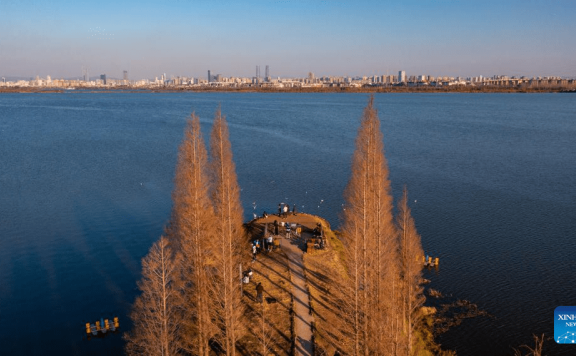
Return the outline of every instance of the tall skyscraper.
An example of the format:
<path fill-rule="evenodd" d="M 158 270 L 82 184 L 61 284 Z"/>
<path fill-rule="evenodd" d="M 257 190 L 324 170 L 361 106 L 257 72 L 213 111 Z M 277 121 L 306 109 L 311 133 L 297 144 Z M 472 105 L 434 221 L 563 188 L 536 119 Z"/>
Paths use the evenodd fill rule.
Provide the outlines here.
<path fill-rule="evenodd" d="M 209 69 L 208 72 L 208 78 L 207 78 L 209 83 L 210 83 L 212 79 L 211 75 L 211 71 Z"/>
<path fill-rule="evenodd" d="M 398 78 L 398 82 L 400 82 L 405 83 L 406 81 L 406 72 L 404 71 L 399 71 Z"/>
<path fill-rule="evenodd" d="M 266 65 L 265 68 L 265 76 L 266 80 L 269 80 L 269 65 Z"/>
<path fill-rule="evenodd" d="M 102 74 L 101 73 L 100 78 L 103 82 L 104 86 L 105 85 L 107 84 L 106 75 L 106 74 Z"/>
<path fill-rule="evenodd" d="M 123 73 L 123 78 L 124 80 L 128 80 L 128 71 L 124 70 Z"/>
<path fill-rule="evenodd" d="M 83 76 L 83 80 L 86 82 L 90 81 L 89 80 L 89 69 L 86 67 L 82 67 Z"/>

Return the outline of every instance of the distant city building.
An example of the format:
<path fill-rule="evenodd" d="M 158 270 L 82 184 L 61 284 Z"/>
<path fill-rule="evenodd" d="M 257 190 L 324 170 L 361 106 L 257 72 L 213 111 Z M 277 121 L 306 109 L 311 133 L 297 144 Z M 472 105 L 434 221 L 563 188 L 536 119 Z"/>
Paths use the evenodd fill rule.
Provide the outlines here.
<path fill-rule="evenodd" d="M 83 80 L 86 82 L 89 82 L 89 73 L 88 68 L 84 67 L 82 67 L 83 76 Z"/>
<path fill-rule="evenodd" d="M 406 81 L 406 72 L 404 71 L 399 71 L 398 78 L 398 82 L 405 83 Z"/>
<path fill-rule="evenodd" d="M 370 85 L 391 87 L 396 85 L 413 87 L 422 86 L 438 87 L 449 86 L 466 86 L 532 88 L 550 88 L 556 90 L 576 90 L 576 78 L 564 78 L 556 76 L 535 77 L 496 75 L 487 77 L 483 76 L 467 77 L 459 76 L 455 77 L 418 75 L 407 76 L 405 71 L 399 71 L 397 75 L 384 75 L 334 76 L 324 75 L 318 78 L 311 72 L 303 77 L 279 78 L 271 79 L 269 66 L 266 65 L 265 78 L 261 77 L 260 66 L 256 66 L 256 77 L 225 77 L 220 74 L 215 75 L 208 69 L 208 78 L 197 78 L 173 76 L 169 80 L 165 73 L 153 80 L 144 79 L 128 81 L 128 71 L 123 71 L 123 79 L 107 79 L 106 74 L 102 74 L 89 80 L 87 67 L 83 66 L 82 76 L 71 80 L 57 79 L 52 80 L 48 75 L 46 79 L 38 77 L 27 80 L 8 80 L 0 76 L 0 87 L 7 87 L 87 87 L 104 86 L 108 88 L 120 86 L 142 87 L 151 86 L 206 86 L 222 88 L 259 87 L 295 88 L 302 87 L 317 88 L 344 87 L 359 88 Z"/>

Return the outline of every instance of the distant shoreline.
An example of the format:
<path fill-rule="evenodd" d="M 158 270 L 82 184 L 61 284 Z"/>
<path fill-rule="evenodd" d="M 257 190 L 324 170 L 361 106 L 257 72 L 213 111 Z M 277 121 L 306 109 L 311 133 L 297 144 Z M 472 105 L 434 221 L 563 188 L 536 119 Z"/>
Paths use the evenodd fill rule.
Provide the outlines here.
<path fill-rule="evenodd" d="M 0 88 L 0 93 L 110 93 L 114 92 L 123 93 L 180 93 L 187 92 L 200 93 L 204 92 L 241 93 L 576 93 L 576 89 L 556 88 L 536 88 L 514 87 L 464 87 L 460 86 L 440 87 L 372 87 L 352 88 L 348 87 L 306 88 L 205 88 L 172 87 L 150 88 L 135 88 L 122 86 L 111 88 L 102 87 L 92 88 L 82 88 L 71 90 L 60 88 L 14 87 L 8 88 Z"/>

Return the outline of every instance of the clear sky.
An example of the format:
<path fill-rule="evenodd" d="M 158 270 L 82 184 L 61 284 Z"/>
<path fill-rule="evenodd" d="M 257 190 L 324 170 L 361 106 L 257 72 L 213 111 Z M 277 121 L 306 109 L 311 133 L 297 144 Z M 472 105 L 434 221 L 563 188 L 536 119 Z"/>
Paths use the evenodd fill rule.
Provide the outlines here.
<path fill-rule="evenodd" d="M 81 76 L 83 66 L 89 67 L 91 76 L 105 73 L 110 77 L 122 78 L 122 70 L 128 70 L 130 79 L 152 78 L 161 74 L 204 77 L 208 69 L 226 76 L 254 76 L 256 65 L 260 65 L 263 76 L 265 65 L 270 65 L 271 76 L 305 76 L 311 71 L 317 75 L 367 75 L 394 74 L 405 69 L 408 75 L 489 76 L 496 74 L 538 76 L 556 75 L 576 78 L 576 1 L 568 0 L 549 1 L 527 0 L 516 1 L 468 0 L 372 1 L 306 0 L 234 1 L 204 0 L 128 1 L 0 0 L 0 76 L 50 76 L 54 78 Z"/>

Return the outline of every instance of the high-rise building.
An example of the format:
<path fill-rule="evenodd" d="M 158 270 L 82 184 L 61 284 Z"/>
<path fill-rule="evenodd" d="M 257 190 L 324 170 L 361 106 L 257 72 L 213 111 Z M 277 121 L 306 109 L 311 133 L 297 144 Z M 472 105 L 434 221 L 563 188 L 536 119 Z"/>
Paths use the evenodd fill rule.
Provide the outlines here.
<path fill-rule="evenodd" d="M 211 71 L 209 70 L 208 69 L 208 74 L 207 78 L 208 76 L 207 80 L 208 78 L 208 83 L 210 83 L 212 79 L 211 75 Z"/>
<path fill-rule="evenodd" d="M 101 73 L 100 78 L 105 86 L 107 83 L 106 74 L 102 74 Z"/>
<path fill-rule="evenodd" d="M 128 80 L 128 71 L 124 70 L 123 73 L 123 80 Z"/>
<path fill-rule="evenodd" d="M 89 81 L 89 77 L 88 68 L 83 66 L 82 69 L 82 77 L 85 82 L 88 82 Z"/>
<path fill-rule="evenodd" d="M 405 83 L 406 81 L 406 72 L 404 71 L 399 71 L 398 78 L 398 82 Z"/>

